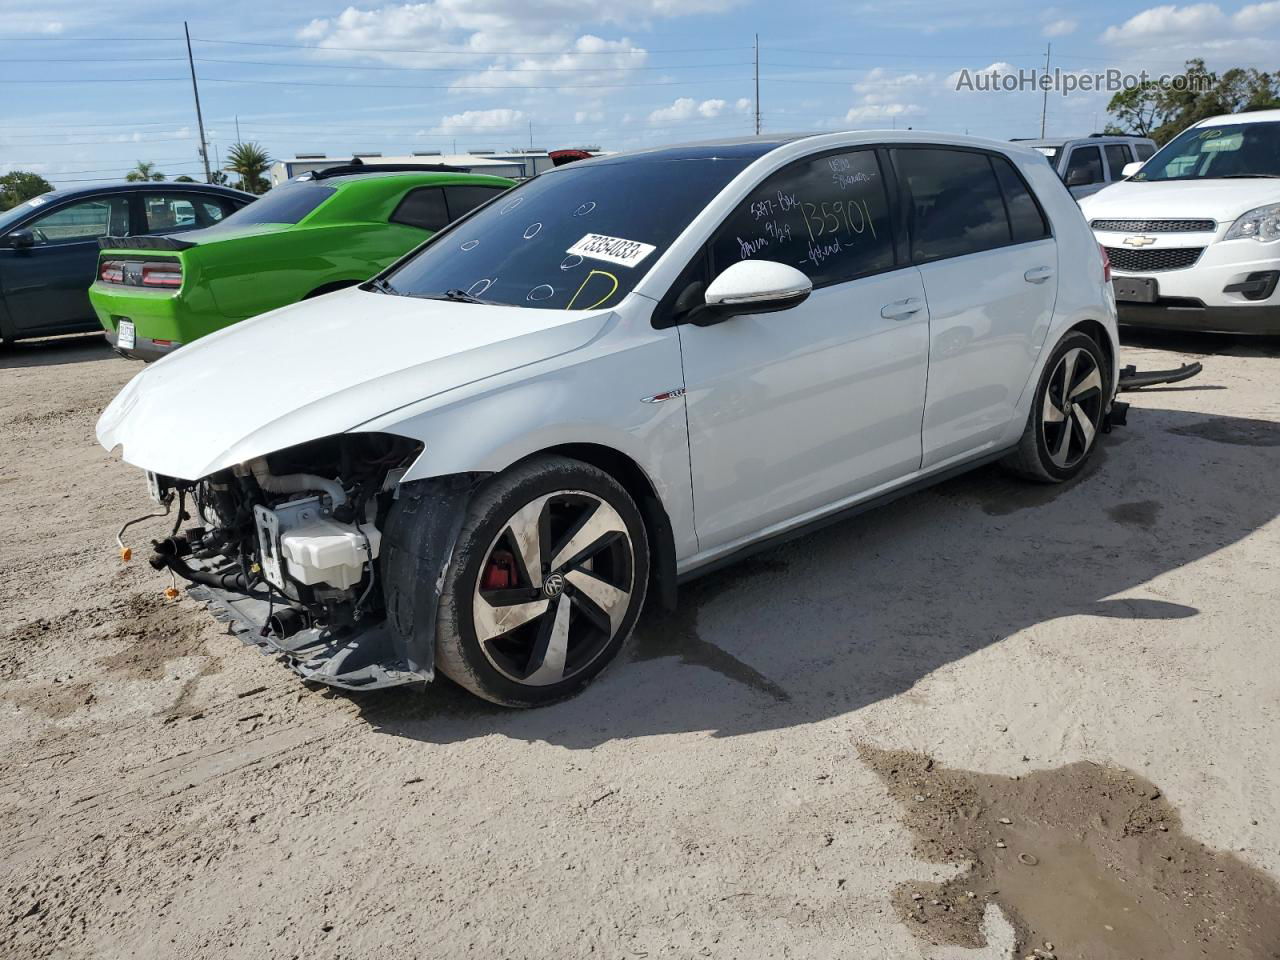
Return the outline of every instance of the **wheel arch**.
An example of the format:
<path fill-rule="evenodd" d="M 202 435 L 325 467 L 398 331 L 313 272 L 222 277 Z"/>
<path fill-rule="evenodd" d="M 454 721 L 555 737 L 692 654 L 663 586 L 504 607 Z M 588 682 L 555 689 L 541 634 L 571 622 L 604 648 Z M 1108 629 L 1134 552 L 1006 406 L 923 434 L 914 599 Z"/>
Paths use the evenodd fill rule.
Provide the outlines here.
<path fill-rule="evenodd" d="M 1080 331 L 1091 337 L 1099 346 L 1103 353 L 1108 365 L 1108 369 L 1112 380 L 1111 386 L 1113 394 L 1116 386 L 1116 373 L 1118 369 L 1118 346 L 1105 325 L 1095 319 L 1084 319 L 1063 331 L 1063 336 L 1074 331 Z"/>
<path fill-rule="evenodd" d="M 650 584 L 666 610 L 675 609 L 677 592 L 676 556 L 672 524 L 654 485 L 645 470 L 630 456 L 612 447 L 597 443 L 573 442 L 547 447 L 517 461 L 548 454 L 559 455 L 589 464 L 608 474 L 622 486 L 635 503 L 645 524 L 650 546 Z"/>

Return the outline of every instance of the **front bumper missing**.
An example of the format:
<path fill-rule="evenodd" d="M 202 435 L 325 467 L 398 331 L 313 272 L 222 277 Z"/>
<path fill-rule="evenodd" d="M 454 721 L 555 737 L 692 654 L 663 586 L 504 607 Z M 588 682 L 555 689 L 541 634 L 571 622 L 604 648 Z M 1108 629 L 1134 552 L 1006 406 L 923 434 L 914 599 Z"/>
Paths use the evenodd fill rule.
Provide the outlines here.
<path fill-rule="evenodd" d="M 188 586 L 188 595 L 206 605 L 217 620 L 228 623 L 229 631 L 248 646 L 256 647 L 265 654 L 277 656 L 305 680 L 349 690 L 367 690 L 432 681 L 433 671 L 412 671 L 406 662 L 397 658 L 394 641 L 384 622 L 332 632 L 327 628 L 308 628 L 283 639 L 263 629 L 268 617 L 269 605 L 266 600 L 203 585 Z"/>

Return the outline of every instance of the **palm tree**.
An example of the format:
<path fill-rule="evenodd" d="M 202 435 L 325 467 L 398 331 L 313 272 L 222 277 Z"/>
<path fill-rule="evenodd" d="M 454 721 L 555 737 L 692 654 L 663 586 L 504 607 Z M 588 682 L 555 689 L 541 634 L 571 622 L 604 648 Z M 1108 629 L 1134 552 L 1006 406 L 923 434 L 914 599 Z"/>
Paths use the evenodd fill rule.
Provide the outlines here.
<path fill-rule="evenodd" d="M 135 167 L 126 173 L 126 180 L 131 182 L 164 181 L 166 178 L 164 174 L 156 169 L 155 164 L 151 162 L 138 161 Z"/>
<path fill-rule="evenodd" d="M 265 192 L 271 185 L 264 175 L 273 161 L 263 147 L 255 142 L 240 142 L 233 145 L 227 152 L 228 162 L 224 169 L 238 176 L 240 188 L 257 195 Z"/>

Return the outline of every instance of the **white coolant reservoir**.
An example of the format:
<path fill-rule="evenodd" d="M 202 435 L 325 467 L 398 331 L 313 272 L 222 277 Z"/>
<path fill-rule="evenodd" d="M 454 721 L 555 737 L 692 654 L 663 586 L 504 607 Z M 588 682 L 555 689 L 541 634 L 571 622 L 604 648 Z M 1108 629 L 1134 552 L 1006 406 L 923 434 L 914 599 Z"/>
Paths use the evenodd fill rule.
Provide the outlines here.
<path fill-rule="evenodd" d="M 281 532 L 279 537 L 280 549 L 290 575 L 307 586 L 322 583 L 346 590 L 361 581 L 366 562 L 379 556 L 381 534 L 372 524 L 361 524 L 363 533 L 350 524 L 345 524 L 326 517 L 315 517 Z"/>

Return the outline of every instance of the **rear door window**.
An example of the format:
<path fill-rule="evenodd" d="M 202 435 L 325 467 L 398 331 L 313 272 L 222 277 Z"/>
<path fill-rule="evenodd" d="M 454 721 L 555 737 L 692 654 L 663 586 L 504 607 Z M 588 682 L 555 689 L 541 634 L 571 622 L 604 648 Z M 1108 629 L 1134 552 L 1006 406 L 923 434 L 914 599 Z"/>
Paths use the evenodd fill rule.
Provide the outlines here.
<path fill-rule="evenodd" d="M 499 187 L 472 185 L 451 185 L 444 188 L 445 197 L 450 221 L 458 219 L 478 206 L 486 202 L 499 193 L 504 192 L 504 188 Z"/>
<path fill-rule="evenodd" d="M 390 217 L 390 222 L 406 225 L 429 231 L 437 231 L 449 223 L 450 217 L 443 187 L 419 187 L 408 192 Z"/>
<path fill-rule="evenodd" d="M 1064 179 L 1069 185 L 1077 186 L 1101 182 L 1103 178 L 1101 152 L 1097 146 L 1086 146 L 1073 149 L 1068 160 L 1068 165 L 1064 175 Z M 1079 170 L 1083 170 L 1085 174 L 1084 180 L 1073 181 L 1072 174 Z"/>
<path fill-rule="evenodd" d="M 1005 245 L 1011 242 L 1012 234 L 1000 188 L 991 162 L 987 154 L 969 151 L 926 148 L 904 148 L 893 151 L 893 161 L 905 194 L 912 258 L 918 262 L 961 256 Z"/>
<path fill-rule="evenodd" d="M 1030 242 L 1048 237 L 1050 233 L 1049 226 L 1041 208 L 1023 179 L 1006 158 L 992 156 L 991 161 L 1004 196 L 1014 243 Z"/>
<path fill-rule="evenodd" d="M 1122 178 L 1123 167 L 1132 161 L 1127 144 L 1109 144 L 1104 147 L 1110 172 L 1109 180 L 1117 180 Z"/>
<path fill-rule="evenodd" d="M 874 149 L 864 149 L 837 154 L 829 154 L 798 161 L 767 177 L 737 207 L 718 230 L 711 244 L 713 276 L 740 260 L 755 259 L 785 263 L 803 271 L 817 287 L 845 281 L 891 268 L 894 264 L 893 240 L 886 189 Z"/>

